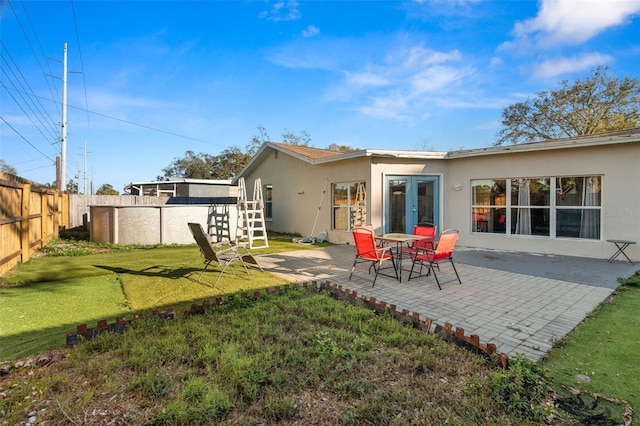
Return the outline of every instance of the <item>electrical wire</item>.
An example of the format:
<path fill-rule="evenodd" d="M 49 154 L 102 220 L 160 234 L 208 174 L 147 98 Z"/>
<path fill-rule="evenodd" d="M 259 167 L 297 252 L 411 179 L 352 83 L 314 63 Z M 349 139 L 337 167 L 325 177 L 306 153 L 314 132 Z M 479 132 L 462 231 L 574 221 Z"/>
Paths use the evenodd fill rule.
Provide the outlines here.
<path fill-rule="evenodd" d="M 50 157 L 39 149 L 33 144 L 16 129 L 1 116 L 0 115 L 0 120 L 1 120 L 12 130 L 35 150 L 45 157 L 46 158 L 54 162 L 56 161 L 54 159 Z"/>
<path fill-rule="evenodd" d="M 80 39 L 75 10 L 75 4 L 74 0 L 71 0 L 71 4 L 73 17 L 74 22 L 77 45 L 79 55 L 82 79 L 83 83 L 84 95 L 86 116 L 87 120 L 87 125 L 90 132 L 91 128 L 89 117 L 88 106 L 88 102 L 86 82 L 83 60 L 83 58 L 80 46 Z"/>

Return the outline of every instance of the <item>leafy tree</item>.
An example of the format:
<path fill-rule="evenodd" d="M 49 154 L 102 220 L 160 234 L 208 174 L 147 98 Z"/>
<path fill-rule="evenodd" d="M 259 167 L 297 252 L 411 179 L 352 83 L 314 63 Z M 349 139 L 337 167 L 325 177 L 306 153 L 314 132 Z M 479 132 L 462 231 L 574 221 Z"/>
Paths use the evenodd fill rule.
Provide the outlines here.
<path fill-rule="evenodd" d="M 107 183 L 102 185 L 97 189 L 96 194 L 97 195 L 119 195 L 119 192 L 110 184 Z"/>
<path fill-rule="evenodd" d="M 4 160 L 0 159 L 0 171 L 1 171 L 8 174 L 17 175 L 18 173 L 16 169 L 10 165 L 5 162 Z"/>
<path fill-rule="evenodd" d="M 176 177 L 198 179 L 230 179 L 242 169 L 250 159 L 251 155 L 244 153 L 237 147 L 232 147 L 222 151 L 219 155 L 214 156 L 204 153 L 197 154 L 192 151 L 187 151 L 184 158 L 176 158 L 167 168 L 163 169 L 165 179 Z"/>
<path fill-rule="evenodd" d="M 157 180 L 161 181 L 176 177 L 198 179 L 230 179 L 237 175 L 258 151 L 262 144 L 270 141 L 266 128 L 258 124 L 258 135 L 254 136 L 246 147 L 244 151 L 239 147 L 233 146 L 222 151 L 219 155 L 215 156 L 204 153 L 197 154 L 190 150 L 186 152 L 184 158 L 177 158 L 167 167 L 162 170 L 164 176 L 158 176 Z M 308 146 L 311 140 L 310 134 L 304 130 L 297 135 L 286 130 L 282 136 L 284 143 Z"/>
<path fill-rule="evenodd" d="M 559 89 L 542 91 L 533 99 L 511 105 L 503 110 L 502 128 L 494 145 L 498 146 L 508 143 L 515 144 L 525 142 L 578 136 L 616 130 L 635 128 L 640 125 L 640 79 L 627 77 L 622 79 L 611 77 L 607 74 L 608 67 L 599 67 L 594 70 L 592 75 L 584 80 L 577 80 L 573 84 L 563 81 Z"/>
<path fill-rule="evenodd" d="M 73 194 L 78 194 L 78 183 L 73 180 L 74 179 L 69 179 L 67 184 L 66 187 L 66 192 Z"/>
<path fill-rule="evenodd" d="M 361 149 L 353 147 L 352 147 L 345 145 L 334 144 L 336 143 L 329 145 L 326 149 L 328 150 L 346 153 L 358 151 Z"/>
<path fill-rule="evenodd" d="M 285 129 L 281 136 L 282 136 L 282 142 L 292 145 L 306 146 L 310 146 L 311 138 L 310 134 L 305 130 L 303 130 L 297 135 Z"/>
<path fill-rule="evenodd" d="M 197 154 L 190 150 L 188 150 L 183 158 L 177 158 L 167 167 L 163 169 L 164 177 L 169 179 L 175 177 L 201 179 L 213 179 L 213 165 L 215 162 L 215 158 L 209 154 L 201 153 Z"/>
<path fill-rule="evenodd" d="M 272 142 L 272 141 L 265 127 L 259 124 L 257 127 L 258 131 L 258 135 L 253 136 L 249 144 L 246 148 L 247 153 L 252 156 L 256 154 L 262 145 L 267 142 Z M 292 145 L 309 146 L 311 141 L 311 137 L 308 131 L 303 130 L 298 134 L 291 132 L 287 129 L 285 129 L 281 136 L 283 142 Z"/>

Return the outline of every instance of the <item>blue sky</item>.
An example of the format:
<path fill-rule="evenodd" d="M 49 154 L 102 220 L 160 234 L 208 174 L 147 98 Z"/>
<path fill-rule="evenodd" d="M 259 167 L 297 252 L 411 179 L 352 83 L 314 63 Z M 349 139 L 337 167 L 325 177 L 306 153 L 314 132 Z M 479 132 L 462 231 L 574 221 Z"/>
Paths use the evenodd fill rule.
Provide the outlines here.
<path fill-rule="evenodd" d="M 63 42 L 68 44 L 68 114 L 67 177 L 79 181 L 82 193 L 108 182 L 121 192 L 128 182 L 154 180 L 174 160 L 189 150 L 214 155 L 231 146 L 244 148 L 263 125 L 272 141 L 281 141 L 283 132 L 310 133 L 312 146 L 323 148 L 335 143 L 359 148 L 440 151 L 488 147 L 495 141 L 504 108 L 544 90 L 557 88 L 562 80 L 584 79 L 596 66 L 608 65 L 610 75 L 640 78 L 640 0 L 485 1 L 481 0 L 366 1 L 63 1 L 1 0 L 2 64 L 0 158 L 18 170 L 20 176 L 45 184 L 55 180 L 55 157 L 60 155 L 61 87 Z"/>

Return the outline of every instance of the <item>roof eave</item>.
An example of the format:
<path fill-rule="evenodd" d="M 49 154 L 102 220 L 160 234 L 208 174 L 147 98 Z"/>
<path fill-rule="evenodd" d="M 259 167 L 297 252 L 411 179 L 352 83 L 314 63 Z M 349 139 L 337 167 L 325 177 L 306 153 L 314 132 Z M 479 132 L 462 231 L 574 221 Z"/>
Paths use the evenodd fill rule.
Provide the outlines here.
<path fill-rule="evenodd" d="M 482 148 L 457 151 L 451 151 L 446 154 L 445 158 L 449 159 L 503 154 L 532 152 L 548 150 L 567 149 L 580 147 L 601 146 L 628 143 L 640 142 L 640 134 L 634 133 L 629 134 L 598 137 L 588 139 L 578 138 L 553 140 L 541 142 L 534 142 L 504 146 Z"/>

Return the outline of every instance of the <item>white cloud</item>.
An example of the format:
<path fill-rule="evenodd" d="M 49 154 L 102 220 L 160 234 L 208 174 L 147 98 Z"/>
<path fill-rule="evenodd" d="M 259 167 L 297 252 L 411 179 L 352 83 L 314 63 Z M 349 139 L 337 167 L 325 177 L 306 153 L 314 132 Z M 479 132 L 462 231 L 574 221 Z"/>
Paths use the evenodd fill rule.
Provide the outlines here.
<path fill-rule="evenodd" d="M 586 54 L 574 57 L 547 60 L 536 66 L 533 72 L 533 76 L 537 78 L 545 78 L 554 77 L 563 74 L 576 72 L 586 70 L 600 65 L 604 65 L 614 60 L 611 56 L 598 53 L 591 54 Z"/>
<path fill-rule="evenodd" d="M 462 56 L 459 51 L 439 52 L 420 45 L 416 45 L 409 48 L 399 49 L 395 46 L 389 48 L 384 62 L 366 65 L 366 70 L 348 73 L 342 88 L 338 91 L 341 95 L 340 100 L 356 104 L 355 109 L 362 114 L 381 118 L 404 121 L 420 120 L 429 115 L 428 109 L 439 103 L 439 98 L 448 97 L 454 98 L 460 82 L 474 73 L 473 69 L 467 66 L 459 66 L 455 63 L 462 62 Z"/>
<path fill-rule="evenodd" d="M 502 65 L 504 61 L 503 60 L 502 58 L 498 56 L 493 56 L 495 57 L 492 57 L 490 62 L 489 67 L 492 68 Z"/>
<path fill-rule="evenodd" d="M 428 93 L 432 93 L 444 90 L 462 79 L 468 72 L 461 68 L 442 66 L 435 66 L 433 67 L 429 67 L 414 74 L 409 78 L 411 92 L 417 95 Z"/>
<path fill-rule="evenodd" d="M 299 4 L 296 0 L 290 0 L 286 1 L 279 1 L 275 2 L 270 10 L 261 12 L 258 16 L 260 19 L 264 19 L 276 22 L 281 21 L 291 21 L 300 19 L 302 15 L 298 8 Z"/>
<path fill-rule="evenodd" d="M 347 107 L 366 115 L 395 120 L 418 120 L 428 114 L 430 109 L 438 106 L 439 99 L 462 99 L 465 103 L 468 96 L 460 97 L 460 90 L 463 81 L 474 77 L 476 69 L 465 64 L 462 53 L 456 49 L 441 51 L 430 48 L 421 42 L 410 43 L 406 34 L 398 34 L 394 39 L 382 38 L 375 36 L 358 39 L 338 39 L 326 38 L 292 42 L 266 52 L 268 60 L 281 66 L 298 69 L 321 69 L 338 78 L 325 90 L 325 100 L 332 102 L 340 102 Z"/>
<path fill-rule="evenodd" d="M 320 29 L 312 25 L 309 25 L 306 29 L 302 31 L 302 36 L 306 38 L 314 36 L 320 33 Z"/>
<path fill-rule="evenodd" d="M 410 49 L 406 60 L 405 65 L 409 67 L 421 67 L 444 63 L 452 61 L 460 61 L 462 57 L 460 53 L 457 49 L 449 52 L 440 52 L 429 49 L 422 46 L 417 46 Z"/>
<path fill-rule="evenodd" d="M 370 72 L 354 72 L 356 73 L 346 72 L 347 79 L 346 80 L 348 84 L 358 87 L 380 87 L 385 86 L 389 84 L 389 80 L 385 76 L 378 74 Z"/>
<path fill-rule="evenodd" d="M 541 47 L 547 47 L 560 44 L 581 44 L 609 28 L 624 24 L 635 15 L 640 14 L 640 1 L 624 0 L 582 0 L 578 1 L 566 0 L 541 0 L 539 14 L 534 18 L 516 23 L 514 33 L 520 40 L 531 36 L 535 38 Z"/>

